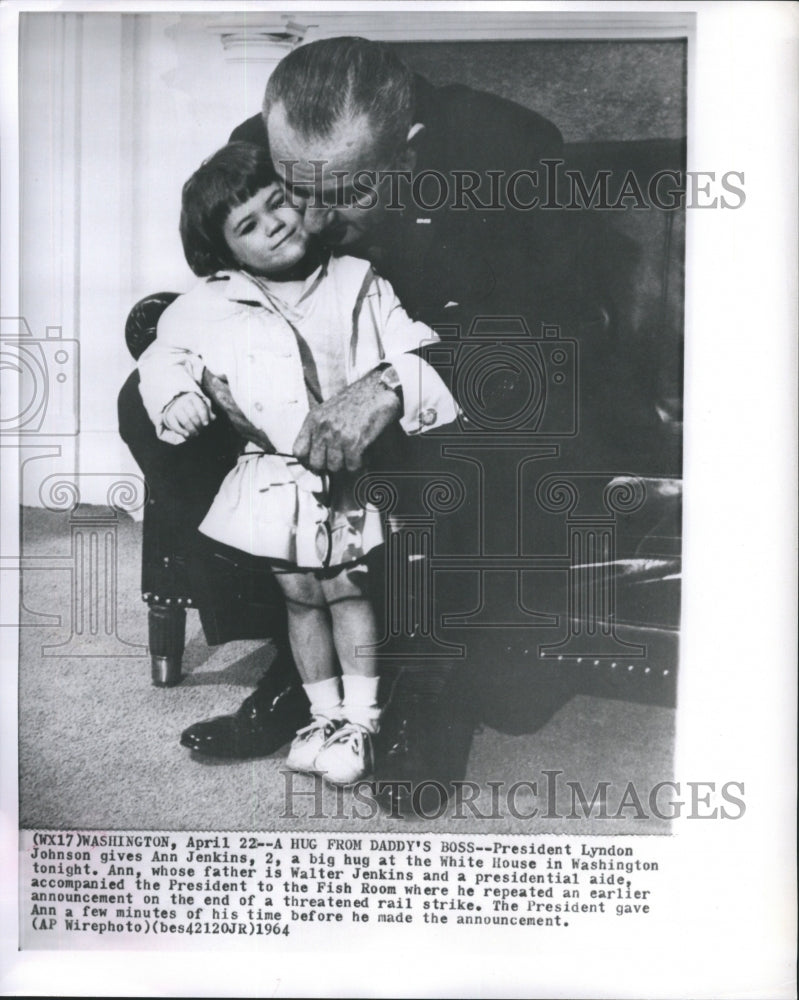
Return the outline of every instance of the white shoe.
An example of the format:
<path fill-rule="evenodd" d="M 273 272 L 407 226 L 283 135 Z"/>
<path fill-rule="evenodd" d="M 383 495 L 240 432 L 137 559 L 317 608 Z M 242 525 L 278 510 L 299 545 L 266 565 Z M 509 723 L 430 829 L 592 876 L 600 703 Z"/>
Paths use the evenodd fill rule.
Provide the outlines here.
<path fill-rule="evenodd" d="M 364 778 L 373 771 L 373 762 L 372 733 L 361 725 L 346 721 L 328 737 L 328 738 L 317 754 L 313 769 L 324 777 L 329 783 L 337 785 L 348 785 Z"/>
<path fill-rule="evenodd" d="M 286 766 L 293 770 L 303 772 L 315 772 L 315 760 L 321 749 L 342 723 L 337 720 L 332 720 L 322 716 L 314 718 L 308 726 L 298 730 L 291 744 L 286 761 Z"/>

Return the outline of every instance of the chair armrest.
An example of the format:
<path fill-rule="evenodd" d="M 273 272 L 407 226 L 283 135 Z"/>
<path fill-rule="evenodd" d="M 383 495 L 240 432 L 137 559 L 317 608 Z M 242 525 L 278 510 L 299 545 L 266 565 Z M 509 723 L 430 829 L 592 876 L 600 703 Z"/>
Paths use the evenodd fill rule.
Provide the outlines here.
<path fill-rule="evenodd" d="M 127 347 L 136 361 L 144 351 L 155 339 L 158 320 L 166 308 L 178 297 L 178 293 L 172 292 L 160 292 L 141 299 L 130 311 L 125 328 L 125 336 Z"/>

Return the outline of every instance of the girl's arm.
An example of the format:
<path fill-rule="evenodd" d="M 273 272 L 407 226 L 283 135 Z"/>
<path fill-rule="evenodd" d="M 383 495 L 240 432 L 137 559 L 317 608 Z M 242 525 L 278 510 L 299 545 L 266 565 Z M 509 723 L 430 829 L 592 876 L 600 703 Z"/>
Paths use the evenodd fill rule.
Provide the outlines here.
<path fill-rule="evenodd" d="M 192 433 L 197 432 L 190 414 L 196 409 L 199 418 L 204 408 L 210 416 L 210 403 L 200 388 L 204 364 L 202 357 L 192 346 L 199 345 L 201 341 L 197 331 L 202 322 L 194 307 L 191 293 L 178 299 L 166 309 L 159 320 L 156 339 L 139 358 L 140 391 L 144 405 L 160 439 L 172 444 L 180 444 Z M 179 400 L 186 394 L 191 394 L 190 399 Z"/>

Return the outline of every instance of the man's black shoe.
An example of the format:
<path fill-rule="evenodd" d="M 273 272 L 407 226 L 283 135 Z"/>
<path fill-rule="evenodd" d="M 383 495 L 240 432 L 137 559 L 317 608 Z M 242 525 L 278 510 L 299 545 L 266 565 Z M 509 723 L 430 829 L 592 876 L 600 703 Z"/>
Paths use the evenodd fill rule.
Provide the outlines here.
<path fill-rule="evenodd" d="M 253 693 L 246 698 L 238 710 L 233 715 L 221 716 L 196 723 L 185 730 L 181 735 L 180 741 L 183 746 L 205 756 L 240 759 L 267 756 L 275 752 L 295 735 L 296 731 L 309 722 L 309 703 L 298 677 L 279 667 L 279 676 L 274 676 L 275 664 Z"/>
<path fill-rule="evenodd" d="M 442 815 L 454 790 L 453 783 L 464 779 L 477 719 L 474 704 L 462 670 L 457 670 L 434 678 L 433 671 L 422 673 L 411 672 L 400 676 L 381 720 L 380 732 L 376 740 L 374 795 L 382 810 L 393 818 L 433 818 Z"/>

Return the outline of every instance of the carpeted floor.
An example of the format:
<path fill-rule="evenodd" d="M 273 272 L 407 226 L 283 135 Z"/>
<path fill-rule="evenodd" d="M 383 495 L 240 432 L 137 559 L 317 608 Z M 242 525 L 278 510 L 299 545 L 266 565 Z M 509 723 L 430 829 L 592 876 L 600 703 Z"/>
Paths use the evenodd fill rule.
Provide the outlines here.
<path fill-rule="evenodd" d="M 286 748 L 273 758 L 244 762 L 202 761 L 194 758 L 177 743 L 180 731 L 192 722 L 235 709 L 260 676 L 272 653 L 269 643 L 237 642 L 211 649 L 205 644 L 195 612 L 189 614 L 184 684 L 169 690 L 151 686 L 146 641 L 146 612 L 139 593 L 141 525 L 124 515 L 104 522 L 102 508 L 90 508 L 83 514 L 100 525 L 105 555 L 117 574 L 100 574 L 92 601 L 74 584 L 81 528 L 75 516 L 30 509 L 23 511 L 24 562 L 20 676 L 20 823 L 23 828 L 250 830 L 296 828 L 326 830 L 600 834 L 668 832 L 668 823 L 653 817 L 636 818 L 636 808 L 617 809 L 631 781 L 644 803 L 651 787 L 672 776 L 674 710 L 659 706 L 585 695 L 573 697 L 537 732 L 509 736 L 486 727 L 475 736 L 467 777 L 481 786 L 474 808 L 484 817 L 475 818 L 467 805 L 454 803 L 440 819 L 399 820 L 375 814 L 368 802 L 355 802 L 348 791 L 339 796 L 307 776 L 288 776 L 283 769 Z M 590 800 L 598 782 L 610 782 L 607 811 L 618 818 L 570 819 L 571 799 L 567 782 L 579 782 Z M 536 791 L 525 785 L 517 786 L 512 809 L 492 807 L 488 782 L 537 782 Z M 552 813 L 544 771 L 558 771 L 557 799 Z"/>

